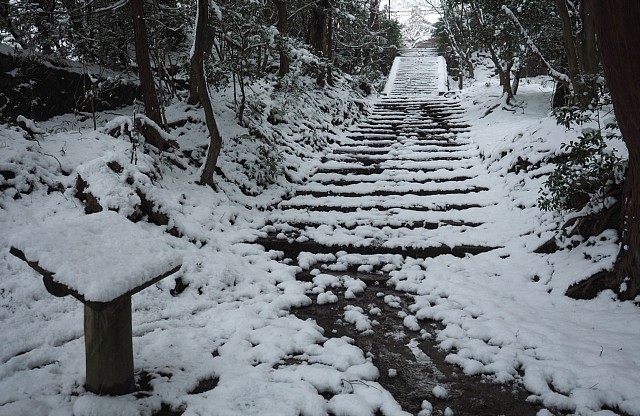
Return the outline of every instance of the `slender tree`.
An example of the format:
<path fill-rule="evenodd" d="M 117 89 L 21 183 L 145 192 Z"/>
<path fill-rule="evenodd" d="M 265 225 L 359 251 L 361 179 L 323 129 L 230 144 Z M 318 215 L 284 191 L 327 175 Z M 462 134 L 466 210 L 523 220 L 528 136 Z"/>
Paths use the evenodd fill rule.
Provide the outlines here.
<path fill-rule="evenodd" d="M 191 58 L 191 70 L 192 78 L 191 82 L 196 84 L 199 100 L 204 110 L 206 123 L 210 137 L 210 142 L 207 153 L 207 157 L 199 179 L 199 183 L 214 186 L 213 177 L 222 145 L 222 138 L 219 131 L 213 110 L 204 72 L 204 58 L 211 32 L 209 24 L 209 11 L 208 0 L 198 0 L 197 5 L 197 12 L 194 41 Z"/>
<path fill-rule="evenodd" d="M 145 21 L 144 6 L 144 0 L 131 0 L 136 58 L 136 60 L 143 98 L 146 116 L 159 126 L 163 125 L 162 124 L 160 107 L 156 91 L 150 60 L 149 43 Z M 160 150 L 164 150 L 165 146 L 164 139 L 156 132 L 151 129 L 144 133 L 147 142 Z"/>
<path fill-rule="evenodd" d="M 555 0 L 556 8 L 562 24 L 563 40 L 565 48 L 567 64 L 567 69 L 571 82 L 564 85 L 569 92 L 569 103 L 587 107 L 593 99 L 593 95 L 589 91 L 589 85 L 599 72 L 599 62 L 596 43 L 594 13 L 593 8 L 595 4 L 601 3 L 601 0 L 580 0 L 576 1 L 564 0 Z"/>
<path fill-rule="evenodd" d="M 514 3 L 514 0 L 471 0 L 469 6 L 473 15 L 474 23 L 474 40 L 478 46 L 485 49 L 490 53 L 490 57 L 493 62 L 503 88 L 503 96 L 508 104 L 515 94 L 512 79 L 512 72 L 516 71 L 520 63 L 528 52 L 528 46 L 522 43 L 520 37 L 514 35 L 518 32 L 513 22 L 504 15 L 501 8 L 505 4 Z"/>
<path fill-rule="evenodd" d="M 604 64 L 606 81 L 610 90 L 618 123 L 629 153 L 629 166 L 623 188 L 623 198 L 621 248 L 615 268 L 615 275 L 604 285 L 618 291 L 620 299 L 633 299 L 640 294 L 640 78 L 637 72 L 640 67 L 640 56 L 637 52 L 640 48 L 640 5 L 637 0 L 593 1 L 594 14 L 596 18 L 599 47 Z"/>
<path fill-rule="evenodd" d="M 288 14 L 286 0 L 272 0 L 272 1 L 276 7 L 278 20 L 277 27 L 279 34 L 278 49 L 279 47 L 279 74 L 281 77 L 285 75 L 289 72 L 290 62 L 286 46 L 286 38 L 288 30 Z"/>
<path fill-rule="evenodd" d="M 331 3 L 327 0 L 318 0 L 312 10 L 309 29 L 309 42 L 317 54 L 322 57 L 331 62 L 333 58 L 333 11 Z M 329 66 L 327 74 L 322 72 L 318 75 L 317 81 L 320 86 L 324 85 L 326 80 L 330 85 L 332 81 L 331 70 Z"/>

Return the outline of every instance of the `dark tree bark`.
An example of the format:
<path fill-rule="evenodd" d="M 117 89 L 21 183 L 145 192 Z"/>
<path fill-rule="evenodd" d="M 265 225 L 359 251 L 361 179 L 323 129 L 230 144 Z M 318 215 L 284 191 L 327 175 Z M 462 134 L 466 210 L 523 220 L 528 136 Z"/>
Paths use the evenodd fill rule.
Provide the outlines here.
<path fill-rule="evenodd" d="M 379 31 L 380 15 L 380 0 L 370 0 L 369 5 L 369 14 L 368 27 L 373 31 Z"/>
<path fill-rule="evenodd" d="M 202 67 L 206 59 L 212 52 L 214 45 L 214 40 L 211 17 L 209 16 L 205 34 L 204 35 L 204 46 L 201 47 L 202 51 L 202 64 L 199 66 L 193 64 L 193 56 L 190 67 L 189 96 L 186 103 L 194 105 L 200 103 L 200 98 L 198 92 L 197 77 L 199 76 L 193 72 Z M 224 56 L 219 50 L 218 57 L 222 62 Z"/>
<path fill-rule="evenodd" d="M 210 142 L 205 163 L 198 183 L 214 186 L 213 176 L 215 171 L 222 144 L 222 140 L 213 111 L 204 73 L 204 59 L 208 44 L 208 40 L 211 36 L 209 22 L 209 13 L 208 0 L 198 0 L 197 5 L 198 8 L 193 53 L 191 60 L 191 83 L 194 83 L 197 89 L 199 100 L 204 110 L 206 122 L 210 137 Z"/>
<path fill-rule="evenodd" d="M 322 42 L 323 34 L 325 26 L 325 20 L 326 16 L 323 9 L 318 3 L 316 6 L 312 8 L 310 20 L 309 25 L 309 43 L 313 48 L 316 53 L 321 54 L 322 52 Z"/>
<path fill-rule="evenodd" d="M 613 100 L 616 117 L 625 143 L 629 152 L 629 165 L 623 189 L 623 198 L 621 248 L 615 268 L 615 277 L 612 288 L 619 293 L 620 299 L 633 299 L 640 294 L 640 138 L 640 77 L 637 72 L 640 67 L 640 2 L 635 0 L 594 1 L 594 14 L 596 18 L 599 47 L 604 64 L 606 80 Z M 626 281 L 627 291 L 620 291 L 620 285 Z"/>
<path fill-rule="evenodd" d="M 329 0 L 319 0 L 313 9 L 311 19 L 309 30 L 309 43 L 314 49 L 316 53 L 328 59 L 332 59 L 333 39 L 333 14 L 331 4 Z"/>
<path fill-rule="evenodd" d="M 596 26 L 594 10 L 595 3 L 601 3 L 601 0 L 581 0 L 581 15 L 582 27 L 580 45 L 581 68 L 584 74 L 590 75 L 598 73 L 599 69 L 600 58 L 598 54 L 596 34 Z"/>
<path fill-rule="evenodd" d="M 511 69 L 513 64 L 513 60 L 508 61 L 506 69 L 503 67 L 501 59 L 498 57 L 493 46 L 489 46 L 488 50 L 489 49 L 492 61 L 498 74 L 500 80 L 500 84 L 503 89 L 503 96 L 506 97 L 506 103 L 509 105 L 514 96 L 514 92 L 512 91 L 511 78 Z"/>
<path fill-rule="evenodd" d="M 288 31 L 288 14 L 286 0 L 272 0 L 277 10 L 278 22 L 277 27 L 280 37 L 278 46 L 279 50 L 279 76 L 282 77 L 289 73 L 290 61 L 286 48 L 286 38 Z"/>
<path fill-rule="evenodd" d="M 333 58 L 333 8 L 329 0 L 323 0 L 322 5 L 324 9 L 325 17 L 325 30 L 323 31 L 322 46 L 322 50 L 323 54 L 330 62 Z"/>
<path fill-rule="evenodd" d="M 573 90 L 572 102 L 586 108 L 593 98 L 587 85 L 598 72 L 599 60 L 595 32 L 595 18 L 594 7 L 598 7 L 602 0 L 582 0 L 575 2 L 579 7 L 580 14 L 579 18 L 581 29 L 578 33 L 574 33 L 575 22 L 572 20 L 566 0 L 554 0 L 562 24 L 563 38 L 567 60 L 567 68 Z"/>
<path fill-rule="evenodd" d="M 162 126 L 161 112 L 157 95 L 151 67 L 148 37 L 146 29 L 144 10 L 143 4 L 145 0 L 131 0 L 135 46 L 136 54 L 136 60 L 145 109 L 145 113 L 148 118 L 155 122 L 158 126 Z M 156 133 L 150 132 L 143 132 L 147 142 L 162 151 L 166 147 L 164 141 L 161 136 Z"/>
<path fill-rule="evenodd" d="M 333 11 L 332 6 L 329 0 L 319 0 L 313 9 L 311 15 L 311 20 L 309 26 L 309 43 L 318 55 L 325 58 L 330 62 L 333 60 Z M 330 66 L 327 73 L 324 72 L 318 73 L 317 82 L 319 86 L 323 86 L 327 82 L 331 85 L 333 81 Z"/>

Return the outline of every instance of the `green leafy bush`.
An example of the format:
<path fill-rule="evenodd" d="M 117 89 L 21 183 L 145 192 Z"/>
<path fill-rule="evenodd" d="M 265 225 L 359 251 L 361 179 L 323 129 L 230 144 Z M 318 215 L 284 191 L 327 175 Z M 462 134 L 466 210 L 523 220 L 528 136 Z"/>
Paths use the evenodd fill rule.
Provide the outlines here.
<path fill-rule="evenodd" d="M 556 169 L 547 179 L 540 191 L 538 206 L 544 211 L 578 211 L 588 204 L 603 207 L 610 189 L 623 181 L 628 162 L 619 156 L 615 150 L 608 147 L 607 143 L 613 140 L 621 140 L 615 121 L 602 123 L 602 112 L 606 115 L 612 111 L 610 97 L 603 83 L 596 83 L 598 91 L 595 101 L 586 109 L 575 106 L 559 108 L 555 113 L 557 123 L 569 128 L 595 122 L 596 127 L 584 128 L 577 140 L 562 145 L 563 155 L 556 159 Z"/>
<path fill-rule="evenodd" d="M 623 180 L 626 167 L 626 162 L 613 150 L 607 149 L 606 140 L 617 136 L 610 134 L 604 137 L 601 130 L 593 129 L 586 129 L 577 141 L 572 141 L 562 146 L 566 154 L 558 163 L 555 171 L 549 176 L 540 192 L 538 204 L 542 210 L 579 210 L 590 202 L 604 204 L 609 189 Z"/>

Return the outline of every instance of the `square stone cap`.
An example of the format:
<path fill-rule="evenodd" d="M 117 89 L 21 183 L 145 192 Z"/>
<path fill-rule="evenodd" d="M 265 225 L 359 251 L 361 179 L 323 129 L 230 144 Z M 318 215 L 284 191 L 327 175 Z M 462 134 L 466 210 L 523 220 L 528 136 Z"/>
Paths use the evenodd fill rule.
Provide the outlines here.
<path fill-rule="evenodd" d="M 12 246 L 11 252 L 24 260 L 45 277 L 45 285 L 48 278 L 58 287 L 85 303 L 107 303 L 125 295 L 132 295 L 178 270 L 181 265 L 182 257 L 179 250 L 171 244 L 171 237 L 154 234 L 111 210 L 62 221 L 50 220 L 41 225 L 35 225 L 18 234 L 13 235 L 9 240 Z"/>

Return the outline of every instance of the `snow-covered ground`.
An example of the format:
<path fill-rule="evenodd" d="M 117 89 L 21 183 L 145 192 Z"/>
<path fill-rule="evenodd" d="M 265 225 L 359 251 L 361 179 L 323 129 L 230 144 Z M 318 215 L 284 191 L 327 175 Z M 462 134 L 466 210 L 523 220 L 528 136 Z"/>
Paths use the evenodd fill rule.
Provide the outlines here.
<path fill-rule="evenodd" d="M 520 380 L 531 393 L 529 400 L 541 402 L 552 410 L 578 414 L 640 414 L 640 388 L 638 343 L 640 339 L 640 310 L 630 302 L 617 302 L 613 293 L 605 292 L 595 299 L 587 301 L 569 299 L 563 294 L 570 285 L 612 265 L 618 250 L 615 232 L 609 231 L 587 240 L 577 237 L 557 241 L 564 249 L 552 254 L 534 254 L 534 250 L 557 233 L 560 216 L 542 212 L 536 207 L 538 192 L 552 166 L 543 164 L 526 172 L 516 172 L 512 169 L 521 158 L 535 164 L 559 149 L 561 143 L 575 138 L 576 133 L 557 126 L 553 117 L 548 116 L 552 82 L 538 78 L 523 82 L 517 97 L 523 105 L 513 113 L 497 110 L 485 116 L 490 100 L 499 101 L 499 88 L 495 79 L 479 81 L 460 93 L 460 98 L 467 111 L 466 116 L 472 127 L 468 137 L 478 146 L 487 171 L 477 178 L 503 195 L 495 209 L 495 232 L 490 237 L 501 249 L 464 259 L 442 256 L 434 259 L 416 260 L 391 273 L 395 288 L 417 294 L 413 310 L 418 319 L 435 319 L 447 325 L 438 336 L 441 347 L 452 352 L 446 360 L 461 367 L 466 374 L 492 374 L 496 381 Z"/>
<path fill-rule="evenodd" d="M 286 264 L 251 242 L 265 233 L 266 209 L 294 187 L 282 178 L 264 190 L 252 184 L 250 144 L 227 106 L 217 108 L 227 140 L 220 165 L 228 180 L 218 179 L 218 191 L 196 185 L 197 169 L 181 156 L 158 157 L 134 148 L 126 137 L 114 138 L 70 117 L 60 117 L 37 126 L 47 132 L 29 141 L 16 127 L 0 127 L 0 352 L 0 415 L 151 415 L 165 407 L 191 415 L 347 415 L 406 415 L 388 391 L 375 381 L 380 376 L 370 357 L 345 338 L 328 338 L 312 320 L 302 321 L 290 313 L 290 308 L 310 304 L 315 293 L 319 302 L 335 302 L 333 287 L 344 286 L 349 297 L 357 298 L 364 285 L 360 280 L 317 273 L 312 282 L 296 282 L 295 273 L 317 261 L 332 261 L 341 255 L 302 256 L 297 264 Z M 343 262 L 386 263 L 395 288 L 416 295 L 405 325 L 415 327 L 419 319 L 435 319 L 446 326 L 437 336 L 442 348 L 451 352 L 447 360 L 469 374 L 482 374 L 496 382 L 520 382 L 531 394 L 530 399 L 549 408 L 539 415 L 566 413 L 582 415 L 640 414 L 640 310 L 630 302 L 619 302 L 609 291 L 590 301 L 571 300 L 563 295 L 569 285 L 613 264 L 618 247 L 614 231 L 586 240 L 576 236 L 558 242 L 562 249 L 553 254 L 536 254 L 532 251 L 555 235 L 561 216 L 537 209 L 538 190 L 553 167 L 544 164 L 516 172 L 512 168 L 520 157 L 535 163 L 559 149 L 559 143 L 575 138 L 548 115 L 552 83 L 542 78 L 523 81 L 518 96 L 523 105 L 514 112 L 497 109 L 485 116 L 501 91 L 494 78 L 480 79 L 458 94 L 471 128 L 461 139 L 469 142 L 464 151 L 477 154 L 473 184 L 491 189 L 482 197 L 493 201 L 491 227 L 482 236 L 483 242 L 501 248 L 466 258 L 444 255 L 429 259 L 403 259 L 398 256 L 344 257 Z M 103 398 L 84 391 L 83 305 L 71 297 L 56 298 L 47 293 L 38 274 L 8 252 L 15 236 L 48 222 L 84 216 L 84 205 L 73 194 L 77 174 L 81 174 L 102 204 L 129 216 L 141 202 L 137 189 L 169 218 L 165 226 L 141 221 L 136 224 L 177 249 L 183 259 L 180 272 L 133 296 L 133 342 L 136 376 L 143 389 L 132 395 Z M 273 124 L 282 137 L 296 138 L 282 158 L 292 179 L 304 178 L 318 165 L 321 152 L 304 143 L 304 136 L 318 141 L 317 130 L 339 142 L 347 140 L 326 109 L 351 105 L 353 98 L 335 91 L 315 97 L 319 105 L 306 110 L 306 122 Z M 188 125 L 171 132 L 183 148 L 201 155 L 206 138 L 202 125 Z M 354 306 L 345 312 L 345 320 L 369 331 L 376 312 Z M 196 109 L 171 107 L 168 119 L 203 118 Z M 178 278 L 189 286 L 179 294 L 172 291 Z M 367 195 L 367 182 L 352 190 Z M 258 196 L 241 194 L 238 183 Z M 291 118 L 303 114 L 306 108 L 297 108 Z M 430 414 L 428 400 L 421 414 Z M 407 236 L 419 244 L 420 235 Z M 276 105 L 263 96 L 268 108 Z"/>

